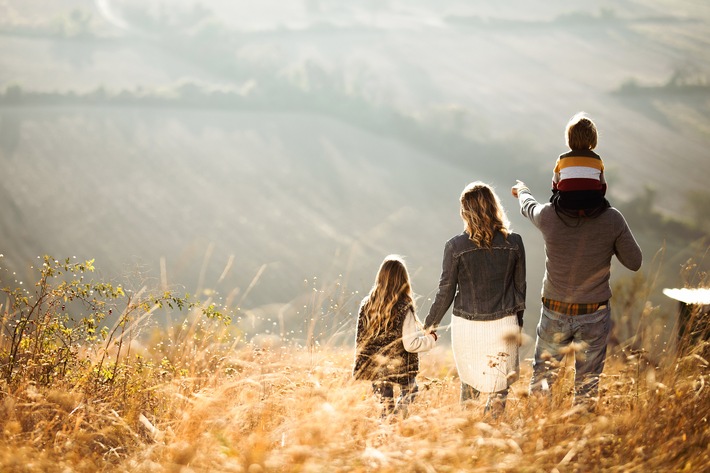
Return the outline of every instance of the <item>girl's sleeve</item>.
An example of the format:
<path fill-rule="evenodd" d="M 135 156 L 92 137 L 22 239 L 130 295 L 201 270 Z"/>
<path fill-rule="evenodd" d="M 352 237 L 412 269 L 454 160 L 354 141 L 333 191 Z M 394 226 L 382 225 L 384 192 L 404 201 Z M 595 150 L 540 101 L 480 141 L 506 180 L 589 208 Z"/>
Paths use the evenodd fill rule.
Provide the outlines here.
<path fill-rule="evenodd" d="M 436 345 L 436 337 L 431 333 L 424 333 L 419 327 L 414 313 L 411 309 L 405 318 L 403 326 L 403 334 L 402 339 L 404 347 L 407 352 L 414 353 L 429 351 Z"/>

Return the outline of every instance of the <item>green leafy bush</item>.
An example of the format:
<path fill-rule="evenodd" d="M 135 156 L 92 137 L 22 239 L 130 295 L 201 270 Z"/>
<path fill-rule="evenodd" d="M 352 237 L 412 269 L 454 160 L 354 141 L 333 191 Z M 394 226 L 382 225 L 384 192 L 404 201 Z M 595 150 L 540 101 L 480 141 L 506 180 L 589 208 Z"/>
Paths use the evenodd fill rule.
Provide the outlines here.
<path fill-rule="evenodd" d="M 130 363 L 136 362 L 144 368 L 146 362 L 138 356 L 131 358 L 131 346 L 153 313 L 162 308 L 185 310 L 198 307 L 205 317 L 229 322 L 229 318 L 216 309 L 213 303 L 204 307 L 190 300 L 189 294 L 182 297 L 168 291 L 156 294 L 150 293 L 145 287 L 137 292 L 127 291 L 120 285 L 90 281 L 88 276 L 95 271 L 94 260 L 75 262 L 68 258 L 64 262 L 44 255 L 41 267 L 33 268 L 39 275 L 32 289 L 20 283 L 15 287 L 3 286 L 1 290 L 6 295 L 6 302 L 0 304 L 2 316 L 0 339 L 0 376 L 8 386 L 30 383 L 40 386 L 49 386 L 60 380 L 77 385 L 93 387 L 115 383 L 129 368 Z"/>

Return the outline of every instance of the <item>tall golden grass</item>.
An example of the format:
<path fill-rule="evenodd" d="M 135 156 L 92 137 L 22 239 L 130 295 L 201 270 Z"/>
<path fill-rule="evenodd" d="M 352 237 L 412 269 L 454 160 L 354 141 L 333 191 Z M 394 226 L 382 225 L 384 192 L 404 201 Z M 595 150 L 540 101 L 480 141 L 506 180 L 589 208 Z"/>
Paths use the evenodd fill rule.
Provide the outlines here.
<path fill-rule="evenodd" d="M 220 321 L 206 320 L 198 309 L 190 310 L 183 323 L 169 330 L 156 328 L 122 360 L 114 378 L 55 377 L 50 383 L 19 379 L 0 381 L 0 472 L 84 472 L 107 471 L 154 472 L 342 472 L 577 471 L 708 471 L 710 467 L 710 377 L 707 342 L 701 342 L 680 357 L 668 351 L 658 362 L 651 362 L 641 350 L 615 350 L 607 361 L 598 402 L 591 411 L 572 406 L 572 362 L 567 360 L 550 401 L 526 395 L 531 365 L 524 361 L 520 381 L 514 384 L 505 413 L 495 420 L 483 415 L 484 399 L 465 410 L 459 405 L 459 384 L 449 348 L 443 345 L 421 356 L 420 393 L 406 416 L 382 418 L 369 384 L 352 380 L 353 347 L 311 344 L 306 346 L 270 339 L 261 344 L 242 342 Z"/>
<path fill-rule="evenodd" d="M 571 379 L 567 375 L 557 387 L 551 404 L 527 396 L 525 382 L 516 383 L 503 416 L 495 421 L 483 416 L 483 404 L 463 411 L 458 404 L 459 383 L 451 369 L 452 359 L 444 347 L 422 358 L 421 391 L 406 417 L 383 418 L 368 385 L 350 380 L 351 350 L 328 348 L 314 351 L 290 347 L 257 348 L 250 345 L 229 355 L 229 371 L 224 363 L 200 380 L 182 376 L 153 386 L 152 404 L 140 396 L 114 400 L 60 385 L 40 390 L 28 384 L 2 393 L 1 417 L 0 471 L 219 471 L 242 472 L 279 471 L 422 471 L 706 471 L 710 464 L 708 421 L 708 363 L 694 353 L 661 370 L 648 370 L 639 377 L 631 366 L 614 362 L 607 367 L 599 402 L 593 413 L 572 408 L 570 397 Z M 521 376 L 529 379 L 529 368 Z"/>

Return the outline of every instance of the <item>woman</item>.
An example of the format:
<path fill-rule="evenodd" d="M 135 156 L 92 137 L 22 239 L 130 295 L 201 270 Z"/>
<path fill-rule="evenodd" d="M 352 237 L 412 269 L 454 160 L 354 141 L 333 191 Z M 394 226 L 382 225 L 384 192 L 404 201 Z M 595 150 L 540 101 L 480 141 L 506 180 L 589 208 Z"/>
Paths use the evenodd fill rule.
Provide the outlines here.
<path fill-rule="evenodd" d="M 467 185 L 460 197 L 460 214 L 464 223 L 464 232 L 450 239 L 445 245 L 442 272 L 437 294 L 425 322 L 425 330 L 435 330 L 453 302 L 452 333 L 452 348 L 461 383 L 461 403 L 478 397 L 480 392 L 489 393 L 485 411 L 497 416 L 504 410 L 509 386 L 518 379 L 519 363 L 518 349 L 525 305 L 526 286 L 525 277 L 525 255 L 522 237 L 510 231 L 508 220 L 497 196 L 491 187 L 478 181 Z"/>

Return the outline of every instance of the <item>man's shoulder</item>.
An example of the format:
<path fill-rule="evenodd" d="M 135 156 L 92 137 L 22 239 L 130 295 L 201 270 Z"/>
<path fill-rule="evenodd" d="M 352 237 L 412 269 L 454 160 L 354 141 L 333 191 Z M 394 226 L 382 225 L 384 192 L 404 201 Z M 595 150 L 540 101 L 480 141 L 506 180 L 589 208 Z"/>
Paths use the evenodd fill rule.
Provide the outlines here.
<path fill-rule="evenodd" d="M 604 211 L 600 216 L 613 221 L 625 221 L 625 219 L 621 211 L 614 207 L 610 207 Z"/>
<path fill-rule="evenodd" d="M 621 211 L 614 207 L 610 207 L 601 215 L 607 214 L 607 218 L 618 228 L 625 227 L 623 226 L 628 226 L 627 222 Z"/>
<path fill-rule="evenodd" d="M 556 215 L 555 209 L 552 203 L 548 202 L 538 202 L 535 208 L 535 212 L 539 214 L 544 217 L 550 215 Z"/>

